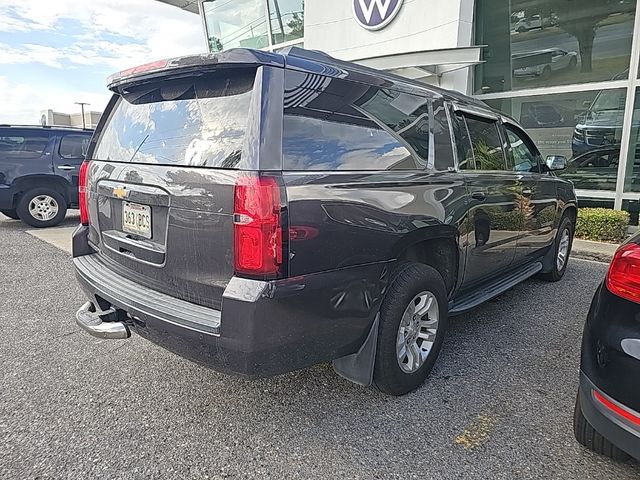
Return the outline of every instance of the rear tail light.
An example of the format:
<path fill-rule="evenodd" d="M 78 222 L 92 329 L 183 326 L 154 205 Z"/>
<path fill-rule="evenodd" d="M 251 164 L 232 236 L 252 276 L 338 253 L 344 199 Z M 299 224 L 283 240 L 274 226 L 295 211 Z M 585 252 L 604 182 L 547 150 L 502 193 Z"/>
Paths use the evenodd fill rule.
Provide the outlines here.
<path fill-rule="evenodd" d="M 611 264 L 607 275 L 606 282 L 607 287 L 610 292 L 616 295 L 633 302 L 640 303 L 640 245 L 632 243 L 621 247 L 617 251 Z"/>
<path fill-rule="evenodd" d="M 272 277 L 280 274 L 283 258 L 283 240 L 281 220 L 281 210 L 280 189 L 274 177 L 251 175 L 241 175 L 236 182 L 234 193 L 234 264 L 236 273 L 254 276 L 267 276 Z"/>
<path fill-rule="evenodd" d="M 596 390 L 593 390 L 593 395 L 596 400 L 604 407 L 611 412 L 615 413 L 618 416 L 623 418 L 634 425 L 640 428 L 640 415 L 633 411 L 609 399 Z"/>
<path fill-rule="evenodd" d="M 79 172 L 79 198 L 80 216 L 80 220 L 82 225 L 89 225 L 88 199 L 88 193 L 87 191 L 89 166 L 90 162 L 85 160 L 81 165 Z"/>

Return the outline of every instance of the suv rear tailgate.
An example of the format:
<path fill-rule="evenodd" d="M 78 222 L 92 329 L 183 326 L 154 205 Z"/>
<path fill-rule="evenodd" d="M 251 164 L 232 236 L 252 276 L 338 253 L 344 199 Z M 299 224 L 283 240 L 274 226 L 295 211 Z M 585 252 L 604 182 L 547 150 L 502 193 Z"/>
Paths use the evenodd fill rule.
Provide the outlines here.
<path fill-rule="evenodd" d="M 122 95 L 115 95 L 110 105 L 105 122 L 99 129 L 96 145 L 90 152 L 91 165 L 89 176 L 90 241 L 115 272 L 142 285 L 193 303 L 219 309 L 225 287 L 233 276 L 233 210 L 234 186 L 240 171 L 244 139 L 250 121 L 249 114 L 256 68 L 227 69 L 220 72 L 170 78 L 159 77 L 122 91 Z"/>

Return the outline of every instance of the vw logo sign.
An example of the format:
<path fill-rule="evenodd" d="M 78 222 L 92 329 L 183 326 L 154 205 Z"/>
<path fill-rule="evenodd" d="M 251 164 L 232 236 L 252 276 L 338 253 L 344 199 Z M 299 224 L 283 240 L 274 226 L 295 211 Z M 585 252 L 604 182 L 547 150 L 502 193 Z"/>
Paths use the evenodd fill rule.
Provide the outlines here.
<path fill-rule="evenodd" d="M 379 30 L 387 26 L 393 20 L 400 10 L 402 6 L 403 0 L 353 0 L 353 11 L 356 21 L 364 28 L 370 30 Z"/>

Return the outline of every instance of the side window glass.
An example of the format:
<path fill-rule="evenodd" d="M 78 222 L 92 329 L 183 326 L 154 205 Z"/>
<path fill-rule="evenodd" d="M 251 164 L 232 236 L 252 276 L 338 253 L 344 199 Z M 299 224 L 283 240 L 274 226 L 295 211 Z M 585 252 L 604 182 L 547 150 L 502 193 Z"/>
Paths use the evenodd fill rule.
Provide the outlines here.
<path fill-rule="evenodd" d="M 486 119 L 478 117 L 464 115 L 472 144 L 476 170 L 489 171 L 501 171 L 506 170 L 506 165 L 502 142 L 499 132 L 498 125 L 496 121 Z"/>
<path fill-rule="evenodd" d="M 23 136 L 19 136 L 8 134 L 9 135 L 0 136 L 0 151 L 7 152 L 17 152 L 23 149 L 25 139 Z"/>
<path fill-rule="evenodd" d="M 540 173 L 539 156 L 537 152 L 528 139 L 522 134 L 512 127 L 506 125 L 505 128 L 510 145 L 511 151 L 514 161 L 514 170 L 518 172 L 523 172 Z"/>
<path fill-rule="evenodd" d="M 466 124 L 462 115 L 457 114 L 452 116 L 452 120 L 456 146 L 458 159 L 458 166 L 459 170 L 471 170 L 475 169 L 475 165 L 473 155 L 473 151 L 469 134 Z"/>
<path fill-rule="evenodd" d="M 292 170 L 422 170 L 428 165 L 430 153 L 430 102 L 427 98 L 333 78 L 287 71 L 286 76 L 283 142 L 284 168 Z"/>
<path fill-rule="evenodd" d="M 59 153 L 62 158 L 84 158 L 87 152 L 90 140 L 90 137 L 85 135 L 65 135 L 60 142 Z"/>
<path fill-rule="evenodd" d="M 430 102 L 427 98 L 386 89 L 370 88 L 368 93 L 373 93 L 372 97 L 367 96 L 354 102 L 355 107 L 363 110 L 364 114 L 368 116 L 374 121 L 381 122 L 404 141 L 406 145 L 418 158 L 417 168 L 421 168 L 428 163 L 429 157 L 430 134 L 429 130 Z"/>
<path fill-rule="evenodd" d="M 433 113 L 434 117 L 433 126 L 433 140 L 435 156 L 435 162 L 434 166 L 436 170 L 443 171 L 454 167 L 454 155 L 452 141 L 451 131 L 445 103 L 440 100 L 433 101 Z"/>
<path fill-rule="evenodd" d="M 38 157 L 42 155 L 48 143 L 48 135 L 36 134 L 38 135 L 21 134 L 18 132 L 2 132 L 0 135 L 0 152 L 10 153 L 20 157 Z"/>

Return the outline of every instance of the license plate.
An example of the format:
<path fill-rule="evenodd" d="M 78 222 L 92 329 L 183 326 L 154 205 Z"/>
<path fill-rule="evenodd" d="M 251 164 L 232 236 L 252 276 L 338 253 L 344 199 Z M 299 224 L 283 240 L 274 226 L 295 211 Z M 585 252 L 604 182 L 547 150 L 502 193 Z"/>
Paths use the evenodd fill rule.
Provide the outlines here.
<path fill-rule="evenodd" d="M 123 231 L 129 233 L 141 236 L 149 239 L 152 237 L 151 218 L 151 207 L 129 202 L 123 202 L 123 218 L 122 225 Z"/>

